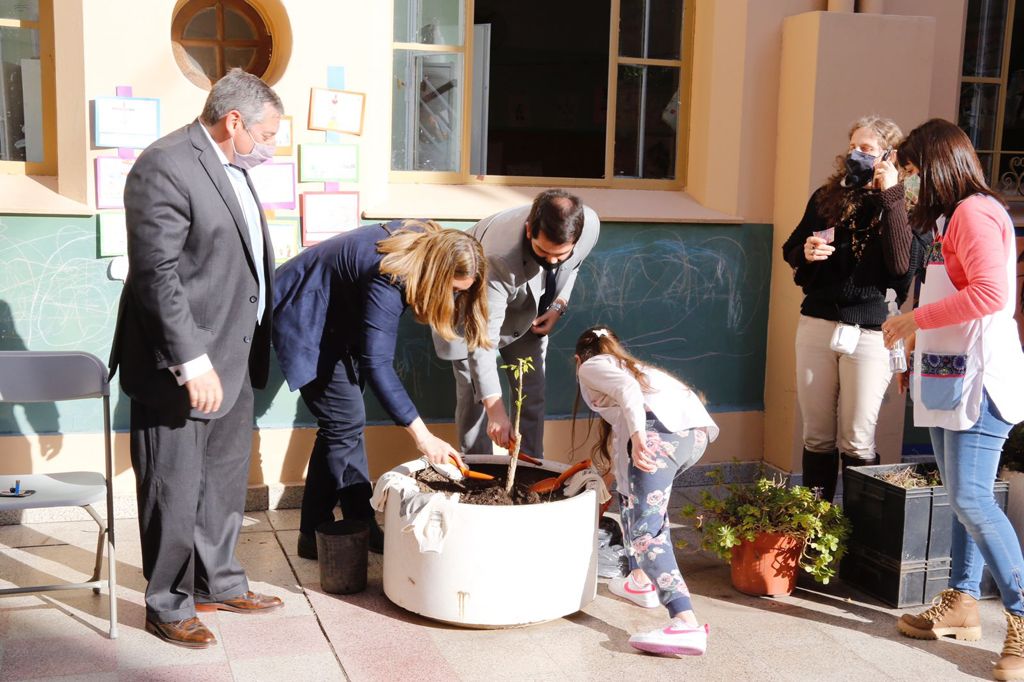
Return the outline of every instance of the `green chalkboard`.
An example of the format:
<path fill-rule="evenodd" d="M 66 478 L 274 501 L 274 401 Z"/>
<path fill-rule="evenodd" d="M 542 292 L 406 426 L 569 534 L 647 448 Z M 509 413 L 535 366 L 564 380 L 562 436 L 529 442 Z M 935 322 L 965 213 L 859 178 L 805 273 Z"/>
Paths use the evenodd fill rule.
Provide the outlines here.
<path fill-rule="evenodd" d="M 615 328 L 638 356 L 670 370 L 704 392 L 713 411 L 762 410 L 772 228 L 767 225 L 691 225 L 604 224 L 598 245 L 582 267 L 568 314 L 553 333 L 548 356 L 548 413 L 556 417 L 570 414 L 575 393 L 572 352 L 578 334 L 589 325 L 602 322 Z M 122 284 L 107 277 L 108 259 L 97 258 L 96 218 L 0 216 L 0 350 L 84 350 L 107 359 Z M 436 359 L 427 329 L 406 315 L 401 327 L 395 367 L 427 421 L 450 421 L 454 410 L 454 387 L 449 363 Z M 0 406 L 0 433 L 27 433 L 99 431 L 96 409 L 86 403 L 62 403 L 56 406 Z M 315 423 L 296 393 L 289 392 L 275 366 L 269 387 L 257 395 L 257 424 L 267 427 L 306 426 Z M 115 428 L 122 431 L 128 427 L 128 406 L 114 386 Z M 367 412 L 370 423 L 390 423 L 374 397 L 367 392 Z"/>

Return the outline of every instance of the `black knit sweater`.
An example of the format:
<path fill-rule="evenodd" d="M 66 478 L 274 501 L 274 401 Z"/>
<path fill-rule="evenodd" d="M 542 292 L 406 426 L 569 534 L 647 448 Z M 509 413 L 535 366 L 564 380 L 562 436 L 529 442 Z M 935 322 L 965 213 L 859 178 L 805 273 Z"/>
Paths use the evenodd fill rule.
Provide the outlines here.
<path fill-rule="evenodd" d="M 923 261 L 923 247 L 921 241 L 914 238 L 908 222 L 904 185 L 899 183 L 885 191 L 853 190 L 864 193 L 860 209 L 852 220 L 854 229 L 863 230 L 881 213 L 876 229 L 860 239 L 866 241 L 859 261 L 854 255 L 852 230 L 842 224 L 828 225 L 817 204 L 824 188 L 819 188 L 809 199 L 803 218 L 782 247 L 783 256 L 794 270 L 794 280 L 803 290 L 805 295 L 800 312 L 806 316 L 858 325 L 870 329 L 878 330 L 888 314 L 884 299 L 886 289 L 894 288 L 899 304 L 905 300 L 911 280 Z M 834 251 L 825 261 L 807 262 L 804 255 L 804 243 L 813 232 L 823 230 L 835 226 Z"/>

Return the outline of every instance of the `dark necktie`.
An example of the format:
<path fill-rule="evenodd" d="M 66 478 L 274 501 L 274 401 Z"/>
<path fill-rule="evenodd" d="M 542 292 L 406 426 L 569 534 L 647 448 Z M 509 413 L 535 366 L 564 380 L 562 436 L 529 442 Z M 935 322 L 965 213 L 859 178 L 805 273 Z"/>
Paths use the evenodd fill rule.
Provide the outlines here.
<path fill-rule="evenodd" d="M 545 282 L 544 291 L 539 302 L 538 315 L 543 314 L 554 300 L 556 287 L 556 282 L 558 267 L 545 269 Z"/>

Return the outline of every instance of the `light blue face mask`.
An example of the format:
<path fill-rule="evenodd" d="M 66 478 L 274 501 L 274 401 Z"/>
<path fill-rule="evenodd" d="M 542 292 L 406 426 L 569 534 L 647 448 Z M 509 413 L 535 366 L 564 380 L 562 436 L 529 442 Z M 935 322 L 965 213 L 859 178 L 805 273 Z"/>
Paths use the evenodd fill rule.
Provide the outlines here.
<path fill-rule="evenodd" d="M 232 138 L 232 147 L 234 154 L 234 165 L 245 170 L 249 170 L 272 159 L 276 150 L 274 146 L 260 143 L 257 142 L 248 128 L 244 127 L 243 128 L 253 142 L 253 148 L 249 153 L 245 154 L 240 153 L 235 146 Z"/>

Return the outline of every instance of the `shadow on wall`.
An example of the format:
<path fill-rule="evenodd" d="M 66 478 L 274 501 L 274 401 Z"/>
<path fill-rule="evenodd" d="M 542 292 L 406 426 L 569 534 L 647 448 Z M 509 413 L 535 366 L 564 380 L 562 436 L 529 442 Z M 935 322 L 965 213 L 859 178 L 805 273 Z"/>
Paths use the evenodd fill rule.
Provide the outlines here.
<path fill-rule="evenodd" d="M 14 403 L 0 402 L 0 437 L 4 437 L 3 458 L 3 468 L 8 471 L 23 473 L 30 473 L 32 469 L 32 445 L 17 417 L 16 411 L 21 414 L 33 434 L 55 434 L 39 440 L 42 455 L 46 460 L 55 457 L 61 450 L 63 439 L 60 433 L 60 423 L 58 411 L 55 403 Z M 6 301 L 0 300 L 0 351 L 28 350 L 24 342 L 15 329 L 10 305 Z"/>

